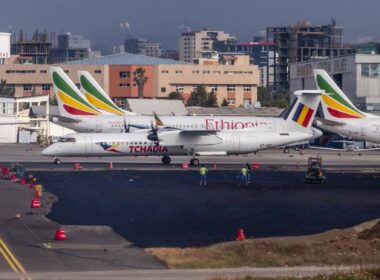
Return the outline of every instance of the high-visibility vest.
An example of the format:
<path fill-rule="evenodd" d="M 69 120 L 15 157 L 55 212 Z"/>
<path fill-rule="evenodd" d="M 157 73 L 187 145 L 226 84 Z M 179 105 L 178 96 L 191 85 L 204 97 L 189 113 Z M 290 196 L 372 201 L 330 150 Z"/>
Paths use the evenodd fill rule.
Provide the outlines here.
<path fill-rule="evenodd" d="M 241 170 L 241 172 L 243 176 L 247 176 L 247 171 L 248 171 L 246 167 L 243 167 Z"/>
<path fill-rule="evenodd" d="M 203 167 L 201 167 L 200 170 L 199 169 L 201 175 L 206 175 L 207 171 L 207 168 Z"/>

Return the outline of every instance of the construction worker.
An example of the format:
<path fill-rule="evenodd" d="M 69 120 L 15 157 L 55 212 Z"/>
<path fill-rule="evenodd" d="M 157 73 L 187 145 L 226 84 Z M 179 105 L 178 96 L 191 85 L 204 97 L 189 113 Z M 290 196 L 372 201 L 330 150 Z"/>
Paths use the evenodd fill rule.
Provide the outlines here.
<path fill-rule="evenodd" d="M 247 161 L 246 165 L 247 171 L 247 180 L 250 185 L 251 182 L 251 170 L 252 172 L 251 167 L 251 163 L 250 165 Z"/>
<path fill-rule="evenodd" d="M 242 183 L 247 186 L 248 184 L 248 170 L 245 164 L 241 170 L 241 175 Z"/>
<path fill-rule="evenodd" d="M 200 184 L 201 186 L 205 186 L 207 185 L 206 178 L 206 177 L 208 170 L 204 165 L 201 165 L 200 170 L 199 168 L 200 176 Z"/>

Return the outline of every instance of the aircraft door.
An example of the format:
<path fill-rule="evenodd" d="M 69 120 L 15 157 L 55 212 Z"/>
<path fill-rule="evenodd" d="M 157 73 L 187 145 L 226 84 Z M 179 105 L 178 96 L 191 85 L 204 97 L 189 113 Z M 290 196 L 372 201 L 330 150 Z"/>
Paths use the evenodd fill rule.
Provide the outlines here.
<path fill-rule="evenodd" d="M 363 125 L 360 129 L 360 136 L 364 137 L 365 135 L 366 137 L 366 127 L 364 126 Z"/>
<path fill-rule="evenodd" d="M 91 153 L 92 151 L 92 137 L 89 136 L 85 136 L 84 142 L 85 144 L 85 153 Z"/>
<path fill-rule="evenodd" d="M 101 132 L 102 130 L 102 125 L 101 120 L 96 120 L 96 124 L 95 131 L 97 132 Z"/>

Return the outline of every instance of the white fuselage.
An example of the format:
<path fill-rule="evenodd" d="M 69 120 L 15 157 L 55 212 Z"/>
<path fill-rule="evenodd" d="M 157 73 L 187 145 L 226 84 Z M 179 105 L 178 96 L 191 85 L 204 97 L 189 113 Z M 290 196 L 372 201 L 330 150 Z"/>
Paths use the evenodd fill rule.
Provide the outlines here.
<path fill-rule="evenodd" d="M 216 134 L 205 136 L 184 137 L 180 135 L 175 136 L 169 135 L 173 132 L 164 133 L 158 137 L 163 139 L 158 146 L 154 141 L 147 140 L 148 132 L 128 133 L 119 134 L 111 133 L 78 133 L 70 134 L 62 138 L 65 142 L 58 142 L 51 145 L 42 151 L 42 155 L 51 156 L 65 156 L 69 157 L 78 156 L 143 156 L 180 155 L 219 155 L 242 154 L 249 153 L 295 142 L 310 139 L 313 135 L 312 131 L 304 132 L 281 132 L 267 131 L 257 132 L 250 130 L 239 130 L 232 132 L 217 132 Z"/>
<path fill-rule="evenodd" d="M 264 129 L 270 131 L 275 131 L 278 120 L 283 121 L 281 118 L 259 117 L 245 117 L 223 116 L 159 116 L 165 126 L 175 127 L 176 128 L 186 130 L 230 130 L 235 131 L 235 130 L 255 128 Z M 130 131 L 135 131 L 133 125 L 138 126 L 143 126 L 150 128 L 151 124 L 154 123 L 154 116 L 82 116 L 78 122 L 64 122 L 57 119 L 52 120 L 58 124 L 78 132 L 93 133 L 117 133 L 125 131 L 125 126 L 130 126 Z"/>
<path fill-rule="evenodd" d="M 362 119 L 355 119 L 349 120 L 345 118 L 344 123 L 336 125 L 331 125 L 327 124 L 317 121 L 317 126 L 330 132 L 331 132 L 348 137 L 358 140 L 368 141 L 374 143 L 380 144 L 380 118 L 364 118 Z"/>

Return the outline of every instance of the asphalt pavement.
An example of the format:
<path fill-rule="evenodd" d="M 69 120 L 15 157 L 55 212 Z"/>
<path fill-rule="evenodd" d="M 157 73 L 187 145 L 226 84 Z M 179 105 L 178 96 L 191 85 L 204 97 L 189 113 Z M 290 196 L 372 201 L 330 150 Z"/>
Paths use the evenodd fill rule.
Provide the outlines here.
<path fill-rule="evenodd" d="M 248 237 L 266 237 L 313 234 L 332 229 L 347 227 L 380 217 L 380 203 L 379 174 L 327 173 L 326 183 L 322 185 L 304 184 L 304 172 L 262 171 L 255 171 L 253 175 L 253 183 L 247 187 L 239 185 L 238 170 L 210 170 L 207 187 L 199 186 L 199 172 L 191 170 L 174 171 L 129 171 L 47 172 L 37 172 L 36 174 L 48 191 L 60 199 L 53 206 L 52 211 L 47 217 L 62 225 L 98 225 L 109 226 L 124 238 L 140 247 L 183 247 L 205 245 L 234 239 L 236 230 L 242 227 Z"/>

